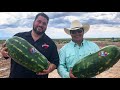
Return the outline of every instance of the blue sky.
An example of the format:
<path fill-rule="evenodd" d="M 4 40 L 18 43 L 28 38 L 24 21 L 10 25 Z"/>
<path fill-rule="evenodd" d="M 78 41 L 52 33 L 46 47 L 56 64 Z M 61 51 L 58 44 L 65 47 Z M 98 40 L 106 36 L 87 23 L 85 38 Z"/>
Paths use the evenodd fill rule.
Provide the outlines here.
<path fill-rule="evenodd" d="M 72 20 L 78 20 L 82 23 L 88 23 L 90 24 L 90 28 L 88 32 L 83 36 L 86 38 L 108 38 L 115 37 L 120 38 L 120 12 L 43 12 L 46 13 L 49 17 L 50 19 L 46 33 L 48 36 L 54 39 L 55 38 L 69 38 L 71 37 L 64 32 L 64 28 L 69 28 Z M 19 32 L 21 32 L 30 31 L 32 28 L 33 22 L 36 14 L 40 12 L 0 12 L 0 39 L 3 39 L 7 37 L 11 37 L 15 34 Z"/>

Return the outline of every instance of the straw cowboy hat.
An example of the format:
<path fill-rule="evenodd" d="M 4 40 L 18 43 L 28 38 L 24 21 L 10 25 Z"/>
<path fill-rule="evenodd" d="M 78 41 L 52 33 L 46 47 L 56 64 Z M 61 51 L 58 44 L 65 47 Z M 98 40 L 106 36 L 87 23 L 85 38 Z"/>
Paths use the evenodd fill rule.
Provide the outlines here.
<path fill-rule="evenodd" d="M 80 28 L 83 28 L 84 29 L 84 33 L 85 33 L 89 30 L 90 26 L 89 24 L 82 24 L 77 20 L 73 20 L 75 21 L 72 21 L 70 28 L 64 28 L 64 31 L 68 34 L 70 35 L 70 30 L 76 30 Z"/>

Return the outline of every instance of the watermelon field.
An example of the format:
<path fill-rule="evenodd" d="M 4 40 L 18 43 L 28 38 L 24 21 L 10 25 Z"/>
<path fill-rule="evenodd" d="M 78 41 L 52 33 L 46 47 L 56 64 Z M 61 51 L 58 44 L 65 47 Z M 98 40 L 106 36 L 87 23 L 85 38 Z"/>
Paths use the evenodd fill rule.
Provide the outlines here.
<path fill-rule="evenodd" d="M 107 70 L 103 72 L 96 76 L 98 78 L 120 78 L 120 59 L 114 66 Z M 115 45 L 119 47 L 120 47 L 120 38 L 89 38 L 88 40 L 92 41 L 99 45 L 100 49 L 101 48 L 108 45 Z M 10 62 L 9 58 L 8 60 L 5 60 L 5 59 L 1 57 L 1 53 L 0 55 L 0 78 L 7 78 L 9 76 L 10 68 Z M 58 52 L 60 48 L 65 44 L 71 40 L 69 39 L 53 39 L 57 46 L 58 50 Z M 57 71 L 58 70 L 55 70 L 49 74 L 49 78 L 62 78 L 58 75 Z M 2 44 L 5 40 L 0 40 L 0 49 Z"/>

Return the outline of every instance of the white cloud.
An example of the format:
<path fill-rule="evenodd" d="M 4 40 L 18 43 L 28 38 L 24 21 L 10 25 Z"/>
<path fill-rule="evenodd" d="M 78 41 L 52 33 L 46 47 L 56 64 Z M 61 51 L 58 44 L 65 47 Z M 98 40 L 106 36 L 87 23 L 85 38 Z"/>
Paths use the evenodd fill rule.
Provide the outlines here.
<path fill-rule="evenodd" d="M 101 20 L 100 19 L 106 20 L 110 20 L 114 19 L 117 13 L 118 12 L 96 12 L 92 13 L 89 13 L 85 15 L 89 18 L 97 19 Z"/>
<path fill-rule="evenodd" d="M 32 17 L 36 15 L 36 12 L 3 12 L 5 13 L 1 12 L 0 13 L 0 24 L 10 24 L 16 22 L 18 20 L 26 18 Z"/>
<path fill-rule="evenodd" d="M 17 33 L 22 32 L 30 31 L 31 29 L 32 28 L 23 27 L 20 27 L 16 28 L 12 28 L 0 29 L 1 33 L 0 37 L 10 37 Z"/>
<path fill-rule="evenodd" d="M 70 36 L 65 33 L 64 30 L 65 29 L 53 28 L 55 27 L 51 27 L 47 29 L 46 32 L 47 35 L 52 38 L 70 38 Z"/>
<path fill-rule="evenodd" d="M 91 25 L 91 28 L 90 29 L 84 36 L 88 38 L 90 37 L 95 38 L 102 38 L 107 37 L 105 38 L 109 37 L 107 38 L 116 37 L 120 37 L 120 28 L 116 27 L 110 27 L 102 25 Z"/>
<path fill-rule="evenodd" d="M 0 24 L 8 24 L 10 20 L 11 19 L 15 19 L 7 13 L 4 13 L 0 12 Z"/>
<path fill-rule="evenodd" d="M 70 36 L 65 33 L 64 30 L 65 27 L 70 26 L 70 25 L 63 22 L 70 21 L 78 19 L 79 20 L 82 22 L 82 21 L 86 21 L 86 23 L 88 19 L 90 23 L 92 21 L 89 20 L 96 20 L 94 23 L 96 24 L 91 24 L 91 26 L 90 31 L 83 36 L 88 37 L 98 37 L 96 38 L 103 37 L 120 37 L 120 26 L 119 24 L 120 20 L 119 15 L 120 13 L 118 12 L 68 12 L 44 12 L 49 16 L 50 16 L 50 23 L 48 28 L 46 32 L 46 34 L 52 38 L 70 38 Z M 5 24 L 11 24 L 8 26 L 10 27 L 5 26 L 1 27 L 3 29 L 0 29 L 0 37 L 4 37 L 11 36 L 19 32 L 29 31 L 32 29 L 27 27 L 31 25 L 29 25 L 32 21 L 31 19 L 28 21 L 28 17 L 29 18 L 33 18 L 38 12 L 0 12 L 0 24 L 1 26 Z M 110 21 L 110 22 L 110 26 L 108 22 L 106 25 L 101 23 L 102 21 L 102 20 L 106 22 Z M 19 24 L 14 22 L 18 22 L 16 21 L 20 20 Z M 113 22 L 117 22 L 112 25 L 111 25 Z M 101 20 L 100 24 L 99 25 L 99 20 Z M 61 27 L 59 28 L 54 28 L 56 27 Z M 12 27 L 16 27 L 17 28 L 12 28 Z M 16 26 L 19 25 L 21 26 Z M 28 23 L 26 22 L 30 22 Z M 56 25 L 53 25 L 54 24 Z"/>
<path fill-rule="evenodd" d="M 65 15 L 64 20 L 69 20 L 71 22 L 74 20 L 80 19 L 78 17 L 74 16 L 66 16 Z"/>

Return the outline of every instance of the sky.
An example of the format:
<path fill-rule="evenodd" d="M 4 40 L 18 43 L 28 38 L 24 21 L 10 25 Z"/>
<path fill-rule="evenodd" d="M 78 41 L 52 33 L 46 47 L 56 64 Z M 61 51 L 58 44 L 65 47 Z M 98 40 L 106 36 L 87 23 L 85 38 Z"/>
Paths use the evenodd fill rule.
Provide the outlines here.
<path fill-rule="evenodd" d="M 43 12 L 48 15 L 50 19 L 48 25 L 46 32 L 46 33 L 49 37 L 53 39 L 66 38 L 71 38 L 71 36 L 66 34 L 64 31 L 64 28 L 70 28 L 70 25 L 73 20 L 78 20 L 82 23 L 86 23 L 90 24 L 90 28 L 88 32 L 84 34 L 84 38 L 110 38 L 114 37 L 116 38 L 120 38 L 120 12 Z M 11 37 L 15 34 L 19 32 L 24 32 L 32 30 L 33 26 L 33 22 L 35 17 L 38 12 L 0 12 L 0 39 L 6 39 Z"/>

